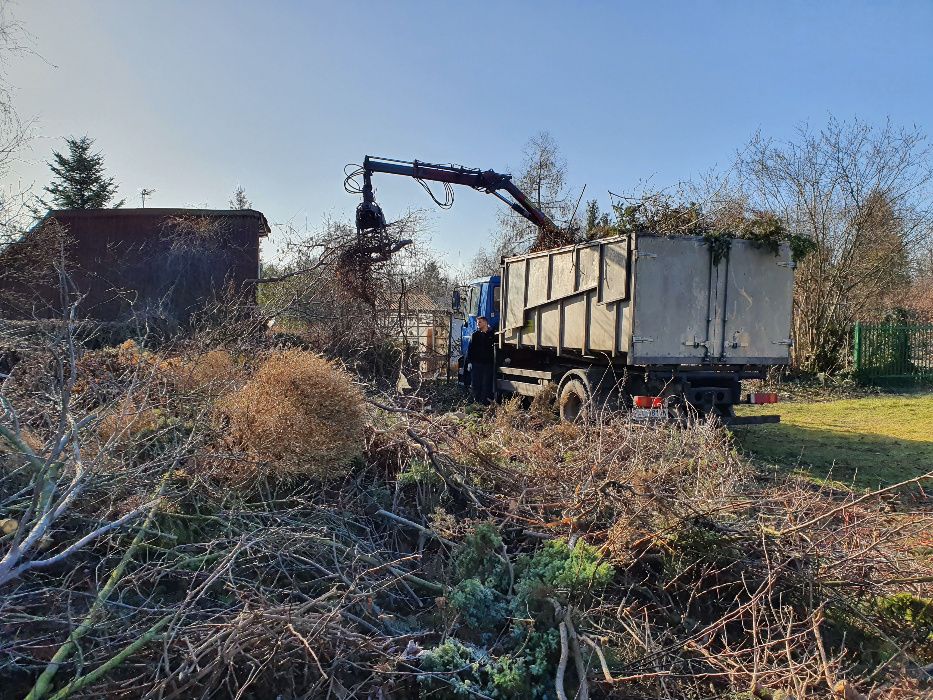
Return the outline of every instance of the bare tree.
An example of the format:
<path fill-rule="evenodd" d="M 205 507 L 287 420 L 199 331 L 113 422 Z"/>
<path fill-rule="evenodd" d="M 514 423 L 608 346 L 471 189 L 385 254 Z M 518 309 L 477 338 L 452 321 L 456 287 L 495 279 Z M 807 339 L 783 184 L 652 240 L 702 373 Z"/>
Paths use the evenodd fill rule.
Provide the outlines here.
<path fill-rule="evenodd" d="M 573 217 L 576 201 L 570 195 L 566 180 L 567 164 L 554 138 L 545 130 L 530 139 L 524 146 L 522 167 L 515 181 L 519 188 L 528 195 L 535 205 L 557 223 L 569 223 Z M 479 251 L 471 262 L 469 272 L 472 276 L 486 276 L 497 272 L 500 257 L 526 252 L 537 240 L 539 232 L 534 224 L 510 209 L 502 209 L 498 215 L 499 229 L 490 242 L 489 246 Z"/>
<path fill-rule="evenodd" d="M 808 371 L 833 371 L 842 366 L 849 327 L 854 320 L 874 318 L 884 313 L 893 292 L 907 285 L 910 262 L 932 238 L 933 214 L 930 204 L 933 187 L 933 154 L 924 134 L 917 127 L 899 128 L 889 122 L 876 127 L 857 120 L 848 122 L 832 119 L 819 131 L 801 126 L 793 140 L 781 143 L 756 135 L 738 156 L 736 170 L 741 191 L 751 208 L 773 212 L 783 219 L 791 230 L 811 237 L 818 249 L 798 264 L 794 322 L 796 364 Z"/>
<path fill-rule="evenodd" d="M 309 346 L 328 355 L 337 357 L 364 374 L 387 375 L 409 359 L 405 330 L 406 316 L 413 306 L 429 300 L 440 307 L 440 297 L 447 298 L 449 283 L 442 267 L 420 241 L 425 223 L 421 212 L 415 211 L 392 223 L 384 245 L 374 245 L 375 241 L 361 237 L 352 225 L 327 219 L 318 231 L 285 230 L 277 264 L 267 266 L 260 281 L 259 296 L 262 313 L 278 331 L 294 331 Z"/>
<path fill-rule="evenodd" d="M 90 458 L 82 449 L 85 430 L 97 421 L 97 415 L 74 416 L 73 397 L 80 349 L 76 343 L 77 309 L 82 297 L 72 292 L 73 284 L 66 274 L 62 255 L 57 266 L 63 298 L 69 301 L 49 345 L 58 392 L 58 414 L 52 436 L 44 446 L 31 445 L 14 409 L 5 396 L 5 383 L 0 383 L 0 442 L 9 445 L 23 460 L 22 468 L 31 472 L 30 487 L 19 494 L 26 505 L 18 521 L 12 539 L 0 558 L 0 587 L 32 570 L 50 567 L 65 560 L 97 539 L 133 520 L 153 506 L 153 502 L 131 509 L 122 516 L 84 533 L 54 555 L 40 555 L 43 545 L 86 490 L 91 468 L 102 456 L 102 451 Z"/>
<path fill-rule="evenodd" d="M 0 0 L 0 178 L 8 173 L 13 160 L 29 139 L 31 121 L 22 121 L 13 104 L 13 87 L 7 82 L 5 67 L 11 56 L 30 51 L 30 40 L 23 28 L 10 13 L 10 3 L 5 0 Z M 4 189 L 0 193 L 0 249 L 19 238 L 22 230 L 23 218 L 29 211 L 26 192 Z"/>

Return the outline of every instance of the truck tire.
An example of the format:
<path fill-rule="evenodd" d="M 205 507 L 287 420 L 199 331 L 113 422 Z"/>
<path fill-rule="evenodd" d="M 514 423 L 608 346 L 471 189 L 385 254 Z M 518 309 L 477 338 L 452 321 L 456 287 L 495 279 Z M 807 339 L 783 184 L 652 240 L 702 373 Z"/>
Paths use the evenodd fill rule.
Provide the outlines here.
<path fill-rule="evenodd" d="M 584 418 L 588 414 L 591 402 L 588 392 L 583 382 L 579 379 L 571 379 L 562 384 L 558 397 L 558 408 L 561 421 L 573 422 Z"/>

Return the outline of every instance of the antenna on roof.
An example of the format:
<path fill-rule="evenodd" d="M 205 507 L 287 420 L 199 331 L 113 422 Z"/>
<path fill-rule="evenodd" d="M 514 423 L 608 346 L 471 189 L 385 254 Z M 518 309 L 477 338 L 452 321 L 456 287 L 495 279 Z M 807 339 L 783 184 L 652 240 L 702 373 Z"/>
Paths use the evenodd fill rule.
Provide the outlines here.
<path fill-rule="evenodd" d="M 142 188 L 140 191 L 140 195 L 142 202 L 142 207 L 145 208 L 145 204 L 146 198 L 151 196 L 156 190 L 149 188 Z"/>

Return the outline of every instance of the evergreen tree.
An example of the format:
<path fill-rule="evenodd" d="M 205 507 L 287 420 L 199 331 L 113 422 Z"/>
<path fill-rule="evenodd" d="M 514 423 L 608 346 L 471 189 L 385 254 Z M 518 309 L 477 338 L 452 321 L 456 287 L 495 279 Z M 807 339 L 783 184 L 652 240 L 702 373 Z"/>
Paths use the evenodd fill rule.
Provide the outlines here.
<path fill-rule="evenodd" d="M 589 240 L 610 234 L 610 221 L 608 212 L 600 212 L 597 200 L 594 199 L 587 202 L 586 206 L 585 223 L 585 236 Z"/>
<path fill-rule="evenodd" d="M 56 178 L 44 190 L 52 196 L 51 204 L 54 208 L 70 209 L 120 208 L 124 203 L 124 199 L 111 205 L 118 188 L 113 179 L 105 176 L 103 154 L 92 151 L 93 140 L 86 136 L 79 138 L 67 138 L 68 155 L 53 151 L 53 162 L 48 164 Z"/>
<path fill-rule="evenodd" d="M 232 198 L 228 201 L 231 209 L 239 210 L 252 209 L 252 204 L 247 197 L 245 193 L 245 189 L 238 184 Z"/>
<path fill-rule="evenodd" d="M 587 202 L 586 207 L 586 219 L 585 228 L 587 236 L 591 235 L 598 225 L 599 221 L 599 207 L 597 202 L 595 199 Z"/>

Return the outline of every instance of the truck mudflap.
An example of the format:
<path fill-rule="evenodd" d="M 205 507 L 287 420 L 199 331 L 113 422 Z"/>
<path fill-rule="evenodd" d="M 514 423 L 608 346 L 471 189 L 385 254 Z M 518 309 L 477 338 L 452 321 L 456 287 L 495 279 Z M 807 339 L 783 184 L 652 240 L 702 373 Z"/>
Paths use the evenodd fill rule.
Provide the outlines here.
<path fill-rule="evenodd" d="M 720 420 L 725 426 L 746 425 L 753 425 L 773 423 L 780 423 L 780 415 L 773 414 L 771 415 L 749 416 L 735 416 L 721 417 Z"/>

